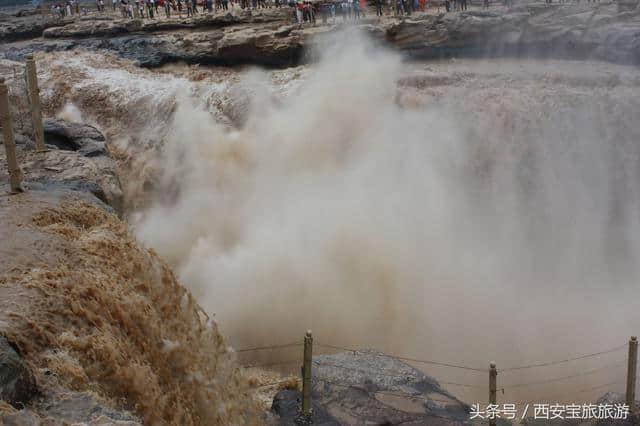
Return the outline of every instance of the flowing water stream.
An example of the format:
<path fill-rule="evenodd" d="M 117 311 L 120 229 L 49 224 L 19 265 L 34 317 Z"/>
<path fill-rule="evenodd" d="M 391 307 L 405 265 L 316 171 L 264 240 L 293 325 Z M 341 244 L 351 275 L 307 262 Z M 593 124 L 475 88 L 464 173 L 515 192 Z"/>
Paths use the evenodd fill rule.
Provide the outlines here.
<path fill-rule="evenodd" d="M 638 330 L 640 173 L 640 80 L 636 68 L 596 62 L 522 60 L 457 60 L 404 63 L 400 57 L 351 34 L 345 43 L 325 49 L 317 64 L 279 70 L 203 68 L 175 65 L 151 72 L 99 53 L 57 53 L 43 57 L 42 91 L 48 109 L 66 117 L 95 123 L 110 136 L 112 151 L 121 164 L 128 219 L 140 239 L 166 259 L 207 312 L 214 313 L 222 331 L 235 347 L 276 344 L 298 339 L 311 328 L 318 342 L 355 347 L 374 347 L 387 352 L 484 368 L 493 359 L 502 367 L 563 358 L 621 345 Z M 624 378 L 624 364 L 564 383 L 512 391 L 507 397 L 514 401 L 554 394 L 558 399 L 590 400 L 602 393 L 571 394 L 578 389 Z M 625 359 L 623 351 L 569 366 L 500 376 L 505 384 L 580 372 Z M 426 370 L 440 380 L 485 385 L 487 377 L 432 367 Z M 483 390 L 450 388 L 469 402 L 485 399 Z"/>

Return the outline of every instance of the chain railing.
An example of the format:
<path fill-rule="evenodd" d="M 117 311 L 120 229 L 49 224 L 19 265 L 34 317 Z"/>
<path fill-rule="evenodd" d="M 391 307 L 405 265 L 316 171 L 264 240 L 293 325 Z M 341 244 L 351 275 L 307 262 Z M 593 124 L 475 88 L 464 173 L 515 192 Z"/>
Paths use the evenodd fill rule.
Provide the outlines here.
<path fill-rule="evenodd" d="M 626 383 L 625 406 L 629 412 L 633 412 L 635 403 L 636 370 L 637 360 L 637 338 L 633 335 L 628 343 L 595 352 L 559 359 L 498 368 L 492 361 L 488 368 L 414 357 L 368 350 L 372 354 L 414 364 L 432 365 L 465 371 L 473 374 L 484 373 L 489 375 L 489 405 L 496 404 L 497 393 L 504 395 L 506 391 L 566 382 L 577 378 L 590 376 L 607 370 L 613 371 L 627 363 L 627 378 L 619 377 L 615 380 L 571 391 L 571 395 L 578 395 Z M 499 385 L 497 378 L 510 373 L 533 369 L 541 369 L 605 356 L 623 351 L 628 348 L 627 359 L 620 358 L 599 367 L 569 375 L 550 377 L 545 379 Z M 318 377 L 312 378 L 311 371 L 312 367 L 326 367 L 363 374 L 370 373 L 370 369 L 360 368 L 337 364 L 320 359 L 314 359 L 308 365 L 301 368 L 303 388 L 303 406 L 310 407 L 310 390 L 305 392 L 305 382 L 310 386 L 313 381 L 341 388 L 361 388 L 360 384 L 348 384 Z M 432 397 L 426 398 L 422 394 L 399 391 L 369 391 L 362 387 L 366 391 L 373 395 L 387 395 L 419 400 L 428 400 L 447 403 L 452 401 L 436 401 Z M 245 348 L 235 351 L 240 353 L 297 348 L 305 345 L 302 341 L 286 344 Z M 285 361 L 279 361 L 246 365 L 247 368 L 265 368 L 275 366 L 286 366 L 301 365 L 303 359 L 290 359 Z M 361 353 L 363 349 L 316 342 L 315 347 L 344 352 Z M 487 389 L 487 387 L 472 383 L 463 383 L 455 381 L 439 381 L 440 385 L 476 389 Z M 374 372 L 376 376 L 404 380 L 407 376 L 383 370 Z M 530 401 L 518 403 L 526 406 L 525 413 L 534 401 L 551 400 L 558 400 L 564 396 L 560 394 L 551 397 L 545 396 Z M 276 385 L 282 382 L 275 382 L 258 386 L 262 387 Z M 496 420 L 490 420 L 488 424 L 494 424 Z M 304 337 L 310 337 L 310 333 Z"/>

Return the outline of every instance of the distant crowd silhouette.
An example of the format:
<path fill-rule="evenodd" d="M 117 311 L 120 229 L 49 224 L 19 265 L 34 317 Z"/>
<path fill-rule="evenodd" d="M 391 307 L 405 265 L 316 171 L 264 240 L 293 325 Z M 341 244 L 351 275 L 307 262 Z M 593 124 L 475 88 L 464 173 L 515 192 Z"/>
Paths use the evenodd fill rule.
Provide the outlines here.
<path fill-rule="evenodd" d="M 228 13 L 231 9 L 251 10 L 290 7 L 292 11 L 292 20 L 297 23 L 316 23 L 316 18 L 320 17 L 324 25 L 331 20 L 334 24 L 340 16 L 343 22 L 356 21 L 364 17 L 367 10 L 367 0 L 207 0 L 111 0 L 111 8 L 113 12 L 119 11 L 122 18 L 135 19 L 154 19 L 162 13 L 168 18 L 174 15 L 192 17 L 202 14 L 219 12 Z M 388 16 L 407 16 L 417 12 L 424 12 L 428 7 L 437 8 L 439 13 L 443 6 L 446 12 L 468 11 L 469 0 L 368 0 L 371 5 L 375 7 L 377 17 Z M 89 13 L 86 7 L 80 7 L 80 0 L 68 0 L 63 3 L 57 3 L 52 6 L 52 14 L 63 17 Z M 96 10 L 101 13 L 105 12 L 105 0 L 95 0 Z M 498 3 L 510 9 L 514 5 L 514 0 L 502 0 Z M 482 8 L 489 8 L 490 0 L 482 0 Z M 557 0 L 558 3 L 565 3 L 571 0 Z M 548 4 L 552 4 L 554 0 L 544 0 Z M 601 0 L 584 0 L 588 2 L 598 2 Z M 579 4 L 581 0 L 574 0 Z"/>

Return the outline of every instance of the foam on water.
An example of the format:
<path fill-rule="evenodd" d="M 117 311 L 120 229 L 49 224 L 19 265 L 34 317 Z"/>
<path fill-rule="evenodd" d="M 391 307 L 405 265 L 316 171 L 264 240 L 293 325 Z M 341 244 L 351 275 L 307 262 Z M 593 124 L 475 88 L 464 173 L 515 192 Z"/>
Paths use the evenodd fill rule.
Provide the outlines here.
<path fill-rule="evenodd" d="M 138 237 L 168 259 L 202 306 L 217 315 L 223 330 L 236 345 L 280 343 L 298 338 L 309 327 L 322 343 L 368 347 L 420 357 L 484 366 L 492 359 L 502 366 L 598 350 L 625 342 L 640 317 L 632 302 L 638 297 L 639 209 L 638 82 L 626 68 L 597 63 L 586 72 L 582 63 L 551 62 L 495 63 L 471 61 L 465 64 L 403 64 L 398 56 L 374 47 L 354 33 L 345 33 L 340 44 L 325 48 L 322 60 L 282 89 L 278 72 L 250 71 L 222 86 L 128 68 L 109 71 L 96 55 L 76 57 L 85 82 L 65 97 L 86 107 L 115 137 L 114 144 L 127 158 L 128 197 L 140 197 L 144 181 L 151 182 L 151 198 L 130 217 Z M 224 122 L 222 104 L 236 102 L 235 93 L 247 98 L 246 121 L 235 129 Z M 100 106 L 86 103 L 98 90 L 105 94 L 103 103 L 124 110 L 123 129 L 109 115 L 102 120 Z M 455 378 L 456 373 L 432 369 L 431 374 Z M 483 385 L 487 378 L 464 377 Z M 593 379 L 573 383 L 577 388 Z"/>

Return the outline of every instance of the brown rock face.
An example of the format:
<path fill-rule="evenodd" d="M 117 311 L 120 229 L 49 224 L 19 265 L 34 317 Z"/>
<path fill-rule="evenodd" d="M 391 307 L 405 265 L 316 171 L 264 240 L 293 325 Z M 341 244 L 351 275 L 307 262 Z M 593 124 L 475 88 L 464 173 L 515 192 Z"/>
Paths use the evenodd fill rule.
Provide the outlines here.
<path fill-rule="evenodd" d="M 640 13 L 638 8 L 621 8 L 613 3 L 554 5 L 539 3 L 524 3 L 512 10 L 501 9 L 481 10 L 436 15 L 420 14 L 404 19 L 364 20 L 355 26 L 372 37 L 414 58 L 435 58 L 457 56 L 493 56 L 595 59 L 634 64 L 640 63 L 640 40 L 635 36 L 640 30 Z M 46 41 L 14 49 L 7 45 L 8 56 L 19 60 L 28 51 L 82 48 L 112 51 L 145 67 L 153 67 L 172 62 L 231 65 L 252 64 L 277 67 L 294 65 L 310 59 L 305 50 L 343 26 L 291 26 L 291 8 L 282 8 L 263 12 L 219 15 L 203 15 L 195 18 L 162 20 L 80 19 L 75 22 L 60 22 L 54 27 L 48 22 L 45 28 L 35 25 L 32 30 L 6 30 L 3 34 L 22 34 L 21 39 L 43 34 Z M 0 25 L 0 40 L 3 33 Z"/>
<path fill-rule="evenodd" d="M 37 392 L 37 387 L 32 373 L 24 363 L 16 350 L 4 337 L 0 336 L 0 400 L 4 400 L 15 407 L 20 408 L 31 401 Z"/>

